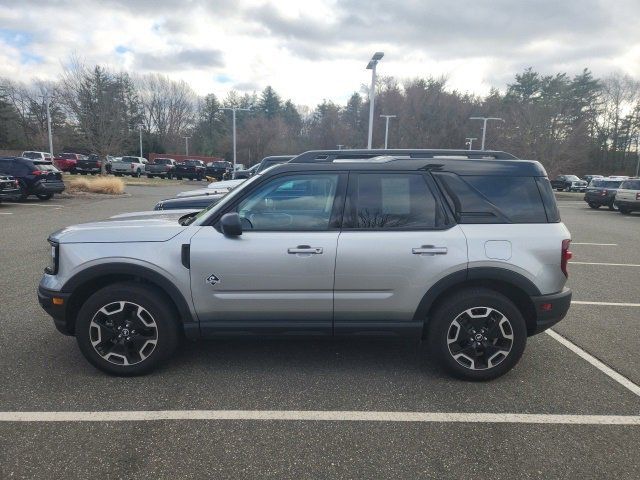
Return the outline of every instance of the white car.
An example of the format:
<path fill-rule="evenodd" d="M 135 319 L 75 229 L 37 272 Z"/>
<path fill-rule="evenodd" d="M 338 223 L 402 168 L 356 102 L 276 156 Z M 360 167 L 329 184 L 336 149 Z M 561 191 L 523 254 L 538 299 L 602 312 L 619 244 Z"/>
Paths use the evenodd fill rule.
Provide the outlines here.
<path fill-rule="evenodd" d="M 53 159 L 50 153 L 49 152 L 31 151 L 23 151 L 21 155 L 21 157 L 28 158 L 32 160 L 52 161 Z"/>
<path fill-rule="evenodd" d="M 205 195 L 211 195 L 224 193 L 228 193 L 232 189 L 243 183 L 247 179 L 239 179 L 237 180 L 230 180 L 210 183 L 206 188 L 182 192 L 177 194 L 176 197 L 185 197 Z"/>
<path fill-rule="evenodd" d="M 627 179 L 622 182 L 616 193 L 614 204 L 622 214 L 628 214 L 635 211 L 640 211 L 640 179 Z"/>

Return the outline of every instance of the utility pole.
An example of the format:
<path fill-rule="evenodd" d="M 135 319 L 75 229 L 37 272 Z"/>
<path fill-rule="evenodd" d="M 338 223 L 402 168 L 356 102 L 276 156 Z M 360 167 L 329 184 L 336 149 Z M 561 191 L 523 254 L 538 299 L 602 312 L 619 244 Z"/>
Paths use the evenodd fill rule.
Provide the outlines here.
<path fill-rule="evenodd" d="M 636 168 L 635 177 L 638 177 L 640 173 L 640 133 L 639 133 L 636 139 L 636 147 L 637 163 Z"/>
<path fill-rule="evenodd" d="M 478 139 L 475 137 L 468 137 L 466 138 L 465 139 L 465 145 L 467 145 L 469 146 L 469 150 L 472 150 L 473 142 L 474 141 Z"/>
<path fill-rule="evenodd" d="M 236 167 L 237 160 L 236 137 L 236 111 L 250 111 L 250 108 L 226 107 L 219 110 L 227 110 L 232 111 L 232 125 L 233 125 L 232 129 L 233 151 L 233 164 L 232 179 L 235 179 Z"/>
<path fill-rule="evenodd" d="M 192 137 L 188 136 L 184 136 L 183 138 L 185 139 L 185 156 L 188 156 L 189 154 L 189 147 L 188 140 Z"/>
<path fill-rule="evenodd" d="M 376 67 L 378 62 L 383 58 L 384 54 L 383 52 L 375 52 L 368 64 L 366 68 L 372 70 L 372 75 L 371 86 L 369 96 L 370 103 L 369 114 L 368 142 L 368 149 L 372 149 L 373 116 L 374 114 L 375 90 L 376 76 Z"/>
<path fill-rule="evenodd" d="M 498 121 L 502 121 L 504 124 L 504 120 L 502 118 L 494 117 L 470 117 L 471 120 L 482 120 L 483 122 L 482 133 L 481 150 L 484 151 L 485 149 L 486 130 L 487 126 L 487 122 L 493 120 Z"/>
<path fill-rule="evenodd" d="M 51 122 L 50 107 L 50 103 L 49 94 L 47 93 L 45 98 L 46 106 L 47 123 L 48 129 L 49 152 L 51 156 L 51 161 L 53 162 L 54 155 L 53 152 L 52 131 Z"/>
<path fill-rule="evenodd" d="M 384 148 L 387 149 L 388 147 L 388 135 L 389 119 L 392 118 L 396 118 L 396 115 L 380 115 L 381 118 L 385 118 L 386 122 L 385 127 L 385 139 Z"/>
<path fill-rule="evenodd" d="M 143 157 L 143 148 L 142 137 L 142 133 L 143 125 L 141 124 L 138 125 L 139 129 L 139 143 L 140 153 L 140 157 Z"/>

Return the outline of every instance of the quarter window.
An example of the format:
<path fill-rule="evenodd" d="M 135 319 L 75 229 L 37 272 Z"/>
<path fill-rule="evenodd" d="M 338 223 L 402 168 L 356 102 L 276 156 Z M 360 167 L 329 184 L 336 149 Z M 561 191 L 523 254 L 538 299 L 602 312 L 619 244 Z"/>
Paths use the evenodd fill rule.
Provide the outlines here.
<path fill-rule="evenodd" d="M 281 177 L 274 179 L 259 187 L 246 198 L 240 202 L 236 210 L 241 218 L 244 228 L 248 230 L 292 231 L 299 230 L 328 230 L 338 185 L 339 174 L 309 174 Z"/>

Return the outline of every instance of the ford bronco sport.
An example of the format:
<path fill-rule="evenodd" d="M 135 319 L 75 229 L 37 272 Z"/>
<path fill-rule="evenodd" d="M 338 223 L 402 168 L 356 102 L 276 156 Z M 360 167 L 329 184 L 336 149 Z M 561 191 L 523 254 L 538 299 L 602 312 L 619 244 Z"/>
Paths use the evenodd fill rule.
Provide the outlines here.
<path fill-rule="evenodd" d="M 503 152 L 428 150 L 341 150 L 307 152 L 248 180 L 212 206 L 196 214 L 122 218 L 68 227 L 49 236 L 52 257 L 38 288 L 39 301 L 63 334 L 74 335 L 83 354 L 91 364 L 111 374 L 132 375 L 147 373 L 170 356 L 182 334 L 190 339 L 242 334 L 325 335 L 405 335 L 427 340 L 430 353 L 449 373 L 471 380 L 489 380 L 510 371 L 524 352 L 527 337 L 543 331 L 562 319 L 570 306 L 571 292 L 566 287 L 570 234 L 560 220 L 551 185 L 539 162 L 519 160 Z"/>

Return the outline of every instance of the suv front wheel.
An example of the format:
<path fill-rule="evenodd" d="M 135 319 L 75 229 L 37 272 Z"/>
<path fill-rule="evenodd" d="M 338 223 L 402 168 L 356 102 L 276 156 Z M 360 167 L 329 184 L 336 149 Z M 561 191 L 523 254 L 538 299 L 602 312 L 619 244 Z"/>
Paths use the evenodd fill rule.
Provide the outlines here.
<path fill-rule="evenodd" d="M 129 376 L 145 374 L 154 369 L 172 354 L 178 344 L 178 332 L 177 323 L 172 313 L 174 309 L 154 289 L 135 283 L 118 283 L 106 287 L 93 294 L 80 309 L 76 322 L 76 337 L 80 350 L 88 361 L 100 370 L 116 375 Z"/>
<path fill-rule="evenodd" d="M 496 378 L 506 373 L 517 364 L 525 349 L 527 334 L 525 320 L 516 306 L 505 296 L 492 290 L 483 288 L 469 288 L 448 297 L 437 307 L 428 323 L 428 338 L 429 350 L 439 364 L 446 370 L 457 377 L 470 380 L 488 380 Z"/>

